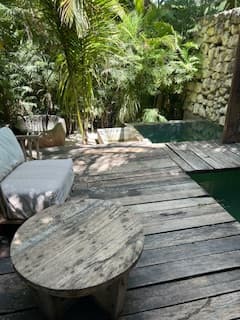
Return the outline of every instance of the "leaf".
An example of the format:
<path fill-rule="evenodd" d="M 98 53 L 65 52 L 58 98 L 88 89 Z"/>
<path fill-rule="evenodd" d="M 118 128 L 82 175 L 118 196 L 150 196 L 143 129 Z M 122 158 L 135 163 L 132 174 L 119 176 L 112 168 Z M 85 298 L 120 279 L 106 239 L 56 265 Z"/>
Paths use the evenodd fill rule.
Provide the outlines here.
<path fill-rule="evenodd" d="M 135 8 L 138 14 L 140 15 L 144 13 L 144 0 L 134 0 L 134 2 Z"/>
<path fill-rule="evenodd" d="M 167 119 L 159 113 L 159 110 L 155 108 L 147 108 L 143 110 L 143 112 L 142 121 L 146 123 L 152 123 L 156 122 L 165 123 L 167 122 Z"/>

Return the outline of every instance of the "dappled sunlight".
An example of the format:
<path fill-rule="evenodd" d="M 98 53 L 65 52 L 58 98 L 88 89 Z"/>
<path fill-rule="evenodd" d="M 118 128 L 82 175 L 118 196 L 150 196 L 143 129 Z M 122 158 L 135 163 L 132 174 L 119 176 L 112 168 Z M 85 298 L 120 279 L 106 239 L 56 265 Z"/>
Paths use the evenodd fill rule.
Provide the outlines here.
<path fill-rule="evenodd" d="M 18 233 L 16 233 L 14 237 L 13 244 L 13 245 L 17 246 L 22 244 L 22 240 L 20 238 Z"/>
<path fill-rule="evenodd" d="M 44 207 L 45 196 L 44 195 L 40 195 L 37 199 L 35 207 L 37 212 L 42 210 Z"/>
<path fill-rule="evenodd" d="M 84 145 L 80 144 L 77 140 L 75 142 L 72 137 L 72 141 L 67 143 L 66 146 L 43 149 L 41 151 L 43 160 L 44 159 L 72 158 L 74 162 L 74 172 L 79 174 L 83 174 L 104 172 L 112 168 L 121 166 L 129 162 L 128 161 L 136 159 L 136 155 L 140 153 L 145 153 L 149 154 L 157 151 L 164 153 L 164 149 L 167 147 L 163 144 L 148 144 L 139 142 L 135 143 L 122 143 L 106 145 Z"/>
<path fill-rule="evenodd" d="M 121 155 L 112 154 L 109 154 L 105 155 L 98 155 L 87 162 L 87 160 L 85 161 L 80 159 L 76 159 L 74 162 L 74 172 L 79 174 L 82 173 L 99 173 L 104 172 L 111 169 L 115 167 L 118 167 L 127 163 L 128 163 L 129 157 L 123 154 Z M 130 156 L 131 160 L 132 159 L 134 157 Z"/>
<path fill-rule="evenodd" d="M 30 217 L 31 216 L 35 213 L 41 212 L 44 209 L 54 204 L 54 193 L 53 191 L 49 191 L 42 193 L 38 194 L 33 191 L 33 190 L 28 193 L 24 193 L 20 195 L 19 194 L 15 194 L 8 196 L 8 200 L 7 203 L 10 209 L 9 215 L 13 215 L 13 218 L 25 219 Z M 45 218 L 45 220 L 41 220 L 43 224 L 46 224 L 51 222 L 53 218 L 51 217 L 47 217 L 49 218 Z"/>
<path fill-rule="evenodd" d="M 14 194 L 10 196 L 8 196 L 8 204 L 12 212 L 18 217 L 22 219 L 23 218 L 27 218 L 32 215 L 33 212 L 37 212 L 41 211 L 47 206 L 46 199 L 51 198 L 52 192 L 47 192 L 43 194 L 36 194 L 33 190 L 26 194 L 22 194 L 21 196 L 18 194 Z"/>
<path fill-rule="evenodd" d="M 96 161 L 91 167 L 91 169 L 95 169 L 96 173 L 98 173 L 106 171 L 111 169 L 115 167 L 118 167 L 128 162 L 126 158 L 123 156 L 115 155 L 111 155 L 113 156 L 103 156 L 96 160 Z"/>
<path fill-rule="evenodd" d="M 20 198 L 19 195 L 15 194 L 11 196 L 10 196 L 8 201 L 12 208 L 15 208 L 15 211 L 17 211 L 17 209 L 21 211 L 23 211 L 23 203 L 22 203 Z"/>
<path fill-rule="evenodd" d="M 221 147 L 216 147 L 218 148 L 214 148 L 214 151 L 218 153 L 221 152 L 221 153 L 225 151 L 226 151 L 226 149 Z"/>
<path fill-rule="evenodd" d="M 49 224 L 53 222 L 54 220 L 54 218 L 50 216 L 46 216 L 48 217 L 44 217 L 40 219 L 40 222 L 43 224 Z"/>

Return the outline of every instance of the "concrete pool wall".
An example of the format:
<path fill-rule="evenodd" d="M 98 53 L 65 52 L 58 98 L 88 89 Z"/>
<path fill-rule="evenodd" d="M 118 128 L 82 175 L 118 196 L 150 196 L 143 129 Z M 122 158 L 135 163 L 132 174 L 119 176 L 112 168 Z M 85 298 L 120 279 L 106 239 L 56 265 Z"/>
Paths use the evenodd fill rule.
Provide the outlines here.
<path fill-rule="evenodd" d="M 101 129 L 97 129 L 98 140 L 100 144 L 107 144 L 119 142 L 132 142 L 139 141 L 150 142 L 149 140 L 144 138 L 135 128 L 131 126 L 126 126 L 128 127 L 105 128 Z"/>

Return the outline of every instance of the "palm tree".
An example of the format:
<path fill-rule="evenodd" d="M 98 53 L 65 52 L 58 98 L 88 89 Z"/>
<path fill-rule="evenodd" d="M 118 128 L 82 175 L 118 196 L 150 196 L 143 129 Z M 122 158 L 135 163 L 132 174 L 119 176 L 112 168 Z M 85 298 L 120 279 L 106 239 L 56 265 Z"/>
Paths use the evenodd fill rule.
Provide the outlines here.
<path fill-rule="evenodd" d="M 73 110 L 77 113 L 78 121 L 84 142 L 87 142 L 87 134 L 88 120 L 93 109 L 94 94 L 93 87 L 93 82 L 98 81 L 99 75 L 96 73 L 97 65 L 102 63 L 112 51 L 116 40 L 115 35 L 116 33 L 114 20 L 116 13 L 121 8 L 115 0 L 90 0 L 86 1 L 80 0 L 39 0 L 43 11 L 49 22 L 54 24 L 62 50 L 58 57 L 58 61 L 61 75 L 60 88 L 60 92 L 61 102 L 67 112 Z"/>

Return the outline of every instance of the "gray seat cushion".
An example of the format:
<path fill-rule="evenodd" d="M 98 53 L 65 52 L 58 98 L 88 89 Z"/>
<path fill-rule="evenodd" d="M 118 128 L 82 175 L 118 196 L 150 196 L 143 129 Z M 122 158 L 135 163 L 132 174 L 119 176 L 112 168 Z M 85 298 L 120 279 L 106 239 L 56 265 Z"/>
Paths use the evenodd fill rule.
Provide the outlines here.
<path fill-rule="evenodd" d="M 10 172 L 20 164 L 24 162 L 24 155 L 20 146 L 15 136 L 12 131 L 8 128 L 4 127 L 0 129 L 0 181 L 4 179 Z"/>
<path fill-rule="evenodd" d="M 58 160 L 40 160 L 25 162 L 21 164 L 1 182 L 1 187 L 3 196 L 7 205 L 7 214 L 9 219 L 25 219 L 42 210 L 45 208 L 54 204 L 60 204 L 64 202 L 69 194 L 73 182 L 74 176 L 72 168 L 72 159 L 60 159 Z"/>

